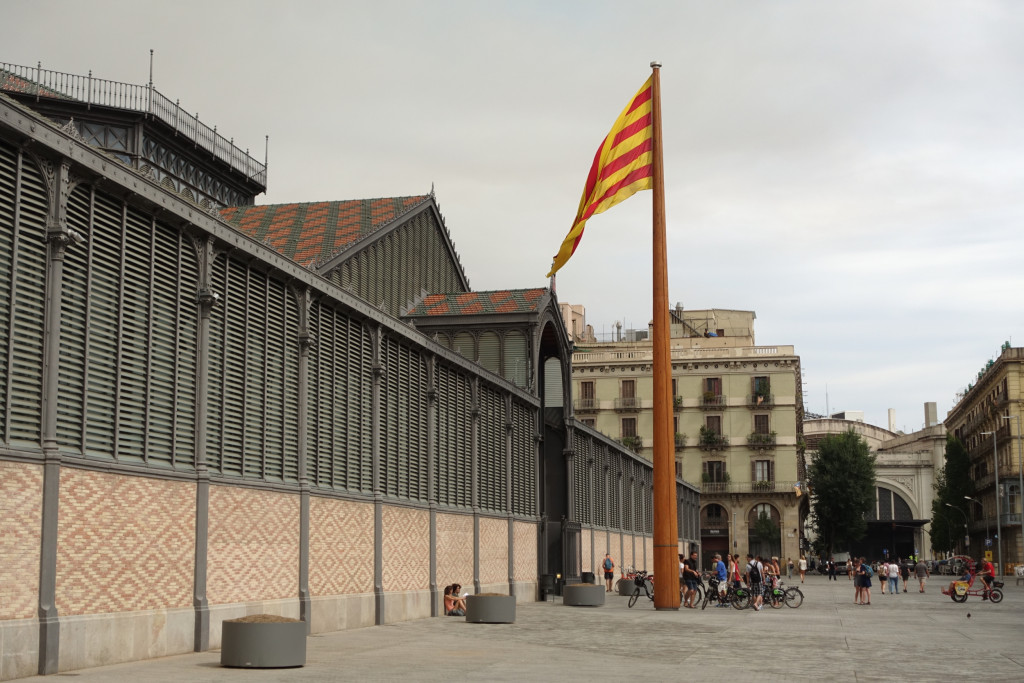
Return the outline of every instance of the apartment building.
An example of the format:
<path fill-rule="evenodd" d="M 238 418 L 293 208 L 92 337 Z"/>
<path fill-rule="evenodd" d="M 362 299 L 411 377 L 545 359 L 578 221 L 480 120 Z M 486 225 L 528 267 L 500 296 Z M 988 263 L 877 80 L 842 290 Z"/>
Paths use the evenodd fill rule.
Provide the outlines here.
<path fill-rule="evenodd" d="M 717 551 L 798 557 L 807 503 L 796 486 L 803 479 L 801 363 L 792 346 L 757 346 L 754 337 L 755 312 L 715 309 L 684 311 L 678 306 L 671 313 L 671 352 L 677 477 L 701 485 L 700 539 L 705 559 Z M 649 333 L 646 340 L 576 345 L 572 360 L 574 411 L 579 420 L 650 459 L 653 445 L 653 354 Z"/>
<path fill-rule="evenodd" d="M 1024 398 L 1024 348 L 1012 347 L 1008 342 L 1003 344 L 998 358 L 989 360 L 963 392 L 955 406 L 948 412 L 945 422 L 946 428 L 961 440 L 968 452 L 971 464 L 971 475 L 976 487 L 975 502 L 970 508 L 969 531 L 971 552 L 991 552 L 993 563 L 1002 562 L 1008 572 L 1015 564 L 1024 562 L 1024 545 L 1022 541 L 1021 474 L 1022 446 L 1020 441 L 1022 424 L 1021 402 Z"/>

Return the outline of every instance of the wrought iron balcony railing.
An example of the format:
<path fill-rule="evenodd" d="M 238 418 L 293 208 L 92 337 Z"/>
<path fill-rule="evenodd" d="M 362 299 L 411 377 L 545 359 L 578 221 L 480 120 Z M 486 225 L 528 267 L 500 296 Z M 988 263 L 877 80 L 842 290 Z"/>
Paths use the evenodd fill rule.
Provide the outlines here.
<path fill-rule="evenodd" d="M 599 410 L 599 401 L 594 398 L 577 398 L 574 402 L 574 411 L 579 413 L 588 412 L 595 412 Z"/>
<path fill-rule="evenodd" d="M 620 397 L 615 399 L 614 407 L 616 411 L 629 412 L 634 412 L 640 410 L 641 400 L 637 397 Z"/>
<path fill-rule="evenodd" d="M 727 405 L 727 396 L 720 394 L 705 393 L 701 399 L 701 408 L 707 410 L 717 410 L 725 408 Z"/>

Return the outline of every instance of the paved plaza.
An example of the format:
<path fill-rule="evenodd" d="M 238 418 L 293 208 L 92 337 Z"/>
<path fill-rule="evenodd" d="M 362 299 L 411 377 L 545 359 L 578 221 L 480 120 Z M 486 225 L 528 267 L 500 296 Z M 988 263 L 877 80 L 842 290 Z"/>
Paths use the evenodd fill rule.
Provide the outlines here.
<path fill-rule="evenodd" d="M 468 624 L 462 618 L 446 617 L 310 636 L 306 666 L 296 669 L 260 670 L 220 668 L 218 650 L 73 672 L 76 681 L 146 682 L 175 681 L 629 681 L 633 680 L 800 681 L 931 681 L 982 678 L 986 681 L 1024 681 L 1024 587 L 1007 580 L 1004 601 L 997 606 L 972 596 L 963 604 L 955 604 L 938 590 L 950 577 L 932 577 L 923 596 L 912 583 L 905 594 L 883 595 L 875 585 L 870 606 L 854 606 L 852 583 L 844 577 L 833 583 L 815 574 L 801 586 L 806 596 L 801 608 L 760 611 L 724 609 L 656 611 L 646 598 L 629 610 L 626 597 L 610 594 L 606 606 L 595 608 L 570 607 L 554 602 L 519 604 L 515 625 Z M 23 680 L 49 681 L 54 679 L 37 677 Z"/>

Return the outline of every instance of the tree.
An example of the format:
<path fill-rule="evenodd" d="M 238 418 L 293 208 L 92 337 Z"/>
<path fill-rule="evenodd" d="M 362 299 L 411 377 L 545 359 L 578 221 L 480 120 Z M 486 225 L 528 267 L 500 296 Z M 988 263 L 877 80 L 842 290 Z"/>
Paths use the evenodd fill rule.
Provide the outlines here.
<path fill-rule="evenodd" d="M 867 442 L 852 430 L 845 433 L 826 436 L 821 441 L 808 469 L 811 511 L 823 554 L 831 557 L 837 549 L 846 550 L 850 543 L 863 537 L 867 530 L 866 516 L 875 505 L 875 456 L 871 453 Z"/>
<path fill-rule="evenodd" d="M 943 469 L 937 474 L 934 486 L 937 495 L 932 502 L 932 518 L 930 528 L 931 543 L 933 550 L 940 552 L 952 552 L 964 536 L 964 523 L 968 516 L 968 502 L 965 497 L 973 497 L 975 492 L 973 481 L 970 476 L 970 465 L 968 453 L 960 440 L 950 433 L 947 437 Z M 947 508 L 947 503 L 955 509 Z"/>

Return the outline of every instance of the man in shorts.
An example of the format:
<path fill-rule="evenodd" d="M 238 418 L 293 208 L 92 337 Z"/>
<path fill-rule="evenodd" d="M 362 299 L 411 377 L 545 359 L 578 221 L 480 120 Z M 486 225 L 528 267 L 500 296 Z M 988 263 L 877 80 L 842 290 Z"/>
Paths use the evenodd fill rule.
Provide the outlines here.
<path fill-rule="evenodd" d="M 683 606 L 689 608 L 696 608 L 695 602 L 697 586 L 697 582 L 700 576 L 698 566 L 698 555 L 697 551 L 692 551 L 688 559 L 684 560 L 683 577 L 685 588 L 683 599 Z"/>
<path fill-rule="evenodd" d="M 914 568 L 915 576 L 919 582 L 919 593 L 925 593 L 925 585 L 926 579 L 930 576 L 930 572 L 925 561 L 920 558 Z"/>
<path fill-rule="evenodd" d="M 763 564 L 752 555 L 748 553 L 747 557 L 746 580 L 753 599 L 753 606 L 755 611 L 761 611 L 763 600 Z"/>
<path fill-rule="evenodd" d="M 604 573 L 604 577 L 606 584 L 606 592 L 612 592 L 612 584 L 614 577 L 614 562 L 607 552 L 604 559 L 602 562 L 602 566 Z"/>

